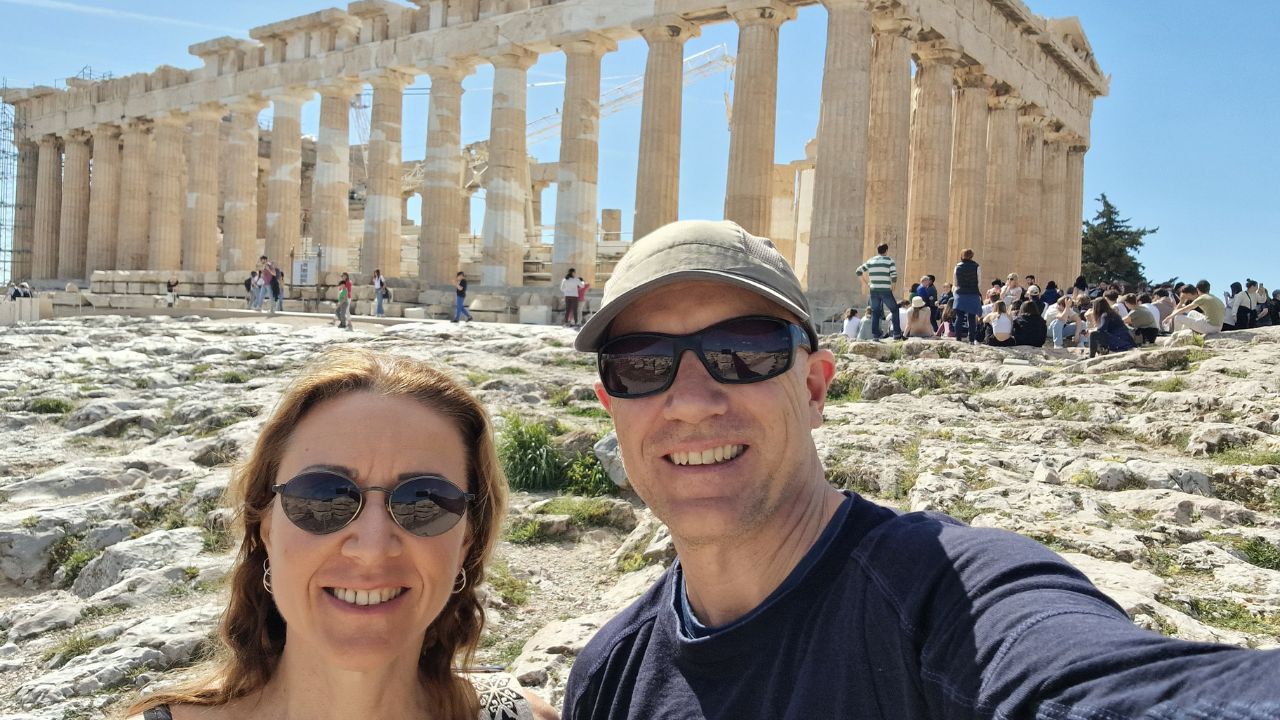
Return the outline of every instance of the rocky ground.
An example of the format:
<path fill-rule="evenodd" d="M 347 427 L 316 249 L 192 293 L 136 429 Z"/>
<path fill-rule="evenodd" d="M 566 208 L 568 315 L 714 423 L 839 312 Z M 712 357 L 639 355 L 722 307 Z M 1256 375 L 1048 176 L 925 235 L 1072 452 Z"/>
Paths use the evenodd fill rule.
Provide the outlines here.
<path fill-rule="evenodd" d="M 243 320 L 109 316 L 58 320 L 6 328 L 0 341 L 0 718 L 98 718 L 136 690 L 181 674 L 204 654 L 224 599 L 223 581 L 231 560 L 227 510 L 218 503 L 235 461 L 245 453 L 291 372 L 325 345 L 349 342 L 420 357 L 454 370 L 496 414 L 510 413 L 552 430 L 552 442 L 571 458 L 596 448 L 610 468 L 609 421 L 594 405 L 592 358 L 571 351 L 572 331 L 547 327 L 427 322 L 343 332 L 319 320 L 289 317 Z M 1214 339 L 1088 360 L 1068 351 L 971 347 L 947 341 L 848 344 L 832 338 L 841 362 L 825 426 L 815 434 L 832 482 L 894 507 L 943 510 L 973 524 L 1005 528 L 1037 538 L 1067 556 L 1147 628 L 1174 636 L 1263 647 L 1280 641 L 1280 330 L 1257 330 Z M 557 703 L 574 655 L 599 624 L 644 588 L 671 558 L 670 542 L 647 510 L 628 493 L 593 501 L 557 499 L 547 493 L 514 493 L 508 531 L 486 586 L 491 619 L 478 662 L 506 666 Z"/>

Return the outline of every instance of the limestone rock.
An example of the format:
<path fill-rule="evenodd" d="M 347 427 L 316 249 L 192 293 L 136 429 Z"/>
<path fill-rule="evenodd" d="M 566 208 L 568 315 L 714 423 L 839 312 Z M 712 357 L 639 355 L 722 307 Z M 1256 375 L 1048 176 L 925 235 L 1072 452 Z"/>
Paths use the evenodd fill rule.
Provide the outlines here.
<path fill-rule="evenodd" d="M 872 374 L 867 377 L 861 389 L 861 398 L 866 401 L 873 401 L 901 393 L 907 392 L 905 388 L 895 379 L 882 375 Z"/>
<path fill-rule="evenodd" d="M 88 563 L 76 578 L 71 591 L 81 597 L 88 597 L 122 580 L 132 571 L 140 569 L 155 569 L 180 563 L 196 555 L 202 547 L 202 532 L 197 528 L 181 528 L 174 530 L 162 530 L 153 532 L 136 539 L 120 543 L 109 548 L 101 555 Z"/>
<path fill-rule="evenodd" d="M 616 433 L 612 431 L 593 445 L 593 451 L 615 485 L 623 489 L 630 489 L 630 487 L 617 438 Z"/>

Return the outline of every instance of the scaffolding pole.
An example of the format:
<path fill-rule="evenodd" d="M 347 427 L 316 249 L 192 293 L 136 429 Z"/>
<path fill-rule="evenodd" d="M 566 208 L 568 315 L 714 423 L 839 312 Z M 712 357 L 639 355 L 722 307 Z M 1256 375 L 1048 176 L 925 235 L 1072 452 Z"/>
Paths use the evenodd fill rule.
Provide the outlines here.
<path fill-rule="evenodd" d="M 14 280 L 14 256 L 17 191 L 17 161 L 18 149 L 16 143 L 14 107 L 0 103 L 0 284 L 6 284 Z"/>

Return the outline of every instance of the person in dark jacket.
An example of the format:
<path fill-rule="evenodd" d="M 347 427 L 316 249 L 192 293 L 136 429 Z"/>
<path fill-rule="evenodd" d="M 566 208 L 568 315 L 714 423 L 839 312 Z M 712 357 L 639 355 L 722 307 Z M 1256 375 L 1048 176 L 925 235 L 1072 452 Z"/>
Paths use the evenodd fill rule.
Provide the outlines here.
<path fill-rule="evenodd" d="M 1090 358 L 1097 355 L 1134 349 L 1136 344 L 1128 327 L 1105 298 L 1096 298 L 1092 305 L 1092 313 L 1097 326 L 1089 335 Z"/>
<path fill-rule="evenodd" d="M 1047 326 L 1043 318 L 1037 310 L 1037 304 L 1031 300 L 1027 300 L 1022 303 L 1019 314 L 1014 318 L 1013 329 L 1014 344 L 1020 346 L 1040 347 L 1044 345 L 1047 335 Z"/>
<path fill-rule="evenodd" d="M 955 336 L 957 340 L 963 341 L 967 339 L 973 344 L 980 344 L 982 333 L 979 318 L 982 313 L 982 300 L 980 284 L 980 266 L 974 259 L 974 251 L 970 249 L 963 249 L 960 262 L 955 266 L 953 277 L 953 308 L 956 314 Z"/>
<path fill-rule="evenodd" d="M 1046 284 L 1041 300 L 1045 306 L 1054 305 L 1062 295 L 1061 291 L 1059 290 L 1055 281 L 1051 280 Z"/>

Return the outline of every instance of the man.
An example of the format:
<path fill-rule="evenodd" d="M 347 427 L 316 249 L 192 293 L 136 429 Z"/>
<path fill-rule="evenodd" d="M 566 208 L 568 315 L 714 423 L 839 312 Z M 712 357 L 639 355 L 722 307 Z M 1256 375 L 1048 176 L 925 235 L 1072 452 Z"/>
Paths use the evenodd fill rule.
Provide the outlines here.
<path fill-rule="evenodd" d="M 468 283 L 465 276 L 464 272 L 458 271 L 455 277 L 455 312 L 452 322 L 459 322 L 460 318 L 465 315 L 466 322 L 470 322 L 472 317 L 465 305 L 465 301 Z"/>
<path fill-rule="evenodd" d="M 1148 306 L 1141 303 L 1139 296 L 1133 293 L 1128 293 L 1120 298 L 1120 302 L 1125 308 L 1127 312 L 1123 317 L 1124 323 L 1130 328 L 1142 344 L 1154 344 L 1159 333 L 1159 326 L 1156 317 Z M 1149 300 L 1149 296 L 1143 295 Z"/>
<path fill-rule="evenodd" d="M 1182 329 L 1189 329 L 1201 335 L 1209 335 L 1221 332 L 1226 312 L 1225 304 L 1210 292 L 1210 283 L 1206 280 L 1201 280 L 1195 285 L 1184 285 L 1181 290 L 1182 305 L 1173 311 L 1170 318 L 1171 330 L 1175 332 Z"/>
<path fill-rule="evenodd" d="M 1174 302 L 1169 291 L 1166 287 L 1162 287 L 1155 290 L 1153 304 L 1154 312 L 1158 312 L 1158 320 L 1162 327 L 1166 318 L 1170 317 L 1175 307 Z"/>
<path fill-rule="evenodd" d="M 892 288 L 897 279 L 896 263 L 888 256 L 889 244 L 880 244 L 877 248 L 877 255 L 870 258 L 855 270 L 855 275 L 864 279 L 869 291 L 869 298 L 872 311 L 872 333 L 876 341 L 881 340 L 880 323 L 886 311 L 890 311 L 894 340 L 902 339 L 901 323 L 898 313 L 898 303 L 894 297 Z"/>
<path fill-rule="evenodd" d="M 807 300 L 793 271 L 771 244 L 728 222 L 686 221 L 665 226 L 635 243 L 608 280 L 602 305 L 574 341 L 577 350 L 597 352 L 600 372 L 596 393 L 612 417 L 630 485 L 669 529 L 679 557 L 648 592 L 601 630 L 576 659 L 565 691 L 565 720 L 668 720 L 1020 718 L 1095 720 L 1276 717 L 1280 710 L 1280 653 L 1174 641 L 1135 627 L 1121 609 L 1062 559 L 1030 539 L 999 530 L 972 528 L 938 513 L 900 513 L 829 485 L 810 432 L 822 424 L 825 396 L 835 373 L 836 356 L 820 347 Z"/>

